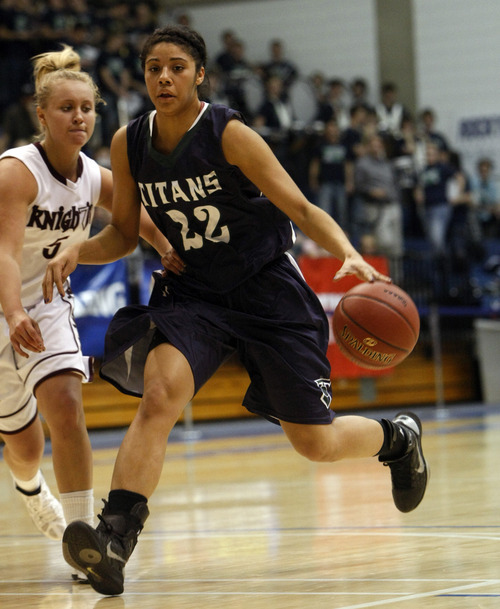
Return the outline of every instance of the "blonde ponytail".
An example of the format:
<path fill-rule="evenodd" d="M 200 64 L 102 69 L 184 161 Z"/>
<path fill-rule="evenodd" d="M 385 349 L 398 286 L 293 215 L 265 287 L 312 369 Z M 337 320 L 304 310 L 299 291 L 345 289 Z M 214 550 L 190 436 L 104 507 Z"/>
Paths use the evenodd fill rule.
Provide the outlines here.
<path fill-rule="evenodd" d="M 34 69 L 35 92 L 36 102 L 41 108 L 45 108 L 48 99 L 51 94 L 54 83 L 62 79 L 79 81 L 88 84 L 93 92 L 95 105 L 102 101 L 98 89 L 91 76 L 86 72 L 81 71 L 81 66 L 80 57 L 72 47 L 64 44 L 62 50 L 43 53 L 32 58 Z"/>

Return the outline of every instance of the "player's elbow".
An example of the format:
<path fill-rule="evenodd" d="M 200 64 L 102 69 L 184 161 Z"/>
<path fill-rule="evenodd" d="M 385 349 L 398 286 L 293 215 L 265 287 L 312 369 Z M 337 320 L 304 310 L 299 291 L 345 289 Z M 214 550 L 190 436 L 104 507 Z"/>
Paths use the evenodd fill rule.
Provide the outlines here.
<path fill-rule="evenodd" d="M 122 255 L 126 256 L 130 254 L 136 250 L 139 241 L 138 238 L 129 238 L 127 239 L 126 239 L 123 246 L 124 248 L 124 254 Z"/>
<path fill-rule="evenodd" d="M 310 224 L 314 223 L 314 216 L 316 212 L 319 208 L 311 202 L 304 200 L 305 201 L 300 201 L 295 205 L 293 209 L 293 214 L 288 214 L 292 220 L 298 227 L 302 229 L 309 226 Z"/>

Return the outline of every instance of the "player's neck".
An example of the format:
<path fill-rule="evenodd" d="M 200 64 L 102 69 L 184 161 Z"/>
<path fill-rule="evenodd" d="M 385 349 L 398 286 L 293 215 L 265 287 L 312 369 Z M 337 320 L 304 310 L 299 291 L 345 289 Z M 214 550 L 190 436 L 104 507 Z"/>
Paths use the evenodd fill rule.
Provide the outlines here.
<path fill-rule="evenodd" d="M 78 163 L 80 148 L 69 151 L 66 149 L 63 150 L 54 145 L 47 139 L 40 142 L 43 148 L 50 164 L 56 172 L 70 181 L 75 182 L 78 178 Z"/>
<path fill-rule="evenodd" d="M 171 153 L 179 143 L 183 137 L 191 128 L 198 118 L 206 103 L 196 99 L 196 103 L 192 105 L 184 112 L 171 115 L 157 112 L 155 119 L 153 135 L 153 144 L 156 149 L 161 152 L 167 154 Z"/>

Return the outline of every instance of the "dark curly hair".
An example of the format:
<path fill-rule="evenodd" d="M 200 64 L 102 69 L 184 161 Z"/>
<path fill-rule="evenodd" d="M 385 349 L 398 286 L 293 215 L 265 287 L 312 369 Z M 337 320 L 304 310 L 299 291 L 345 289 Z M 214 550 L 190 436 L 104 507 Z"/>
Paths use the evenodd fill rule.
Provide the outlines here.
<path fill-rule="evenodd" d="M 156 29 L 145 41 L 140 56 L 141 65 L 144 72 L 145 69 L 145 61 L 152 48 L 156 45 L 163 42 L 175 44 L 185 49 L 194 60 L 196 65 L 196 70 L 199 71 L 201 67 L 205 67 L 207 60 L 207 54 L 205 42 L 201 35 L 197 32 L 186 26 L 174 25 L 169 25 Z"/>

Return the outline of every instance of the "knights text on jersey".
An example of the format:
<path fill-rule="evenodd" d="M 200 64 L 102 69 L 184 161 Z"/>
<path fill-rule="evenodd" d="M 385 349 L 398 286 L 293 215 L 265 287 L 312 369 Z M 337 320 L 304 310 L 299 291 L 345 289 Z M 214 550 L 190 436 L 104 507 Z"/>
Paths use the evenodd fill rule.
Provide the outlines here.
<path fill-rule="evenodd" d="M 128 155 L 131 173 L 137 184 L 142 203 L 156 225 L 165 235 L 186 264 L 185 279 L 213 291 L 225 292 L 239 284 L 290 248 L 293 242 L 293 230 L 289 218 L 260 193 L 256 186 L 248 180 L 240 170 L 226 161 L 222 149 L 221 136 L 229 120 L 244 120 L 238 112 L 217 104 L 209 104 L 172 153 L 166 156 L 153 149 L 151 133 L 155 112 L 146 114 L 131 122 L 127 130 Z"/>
<path fill-rule="evenodd" d="M 22 290 L 21 294 L 23 306 L 29 307 L 42 299 L 41 283 L 44 276 L 47 264 L 58 252 L 75 243 L 80 242 L 88 237 L 94 208 L 99 199 L 101 188 L 101 178 L 100 169 L 97 163 L 80 152 L 80 172 L 76 182 L 72 182 L 59 175 L 50 164 L 42 147 L 38 144 L 29 144 L 16 148 L 7 150 L 0 158 L 13 157 L 24 163 L 37 182 L 38 190 L 35 200 L 28 206 L 21 267 L 22 279 Z"/>

